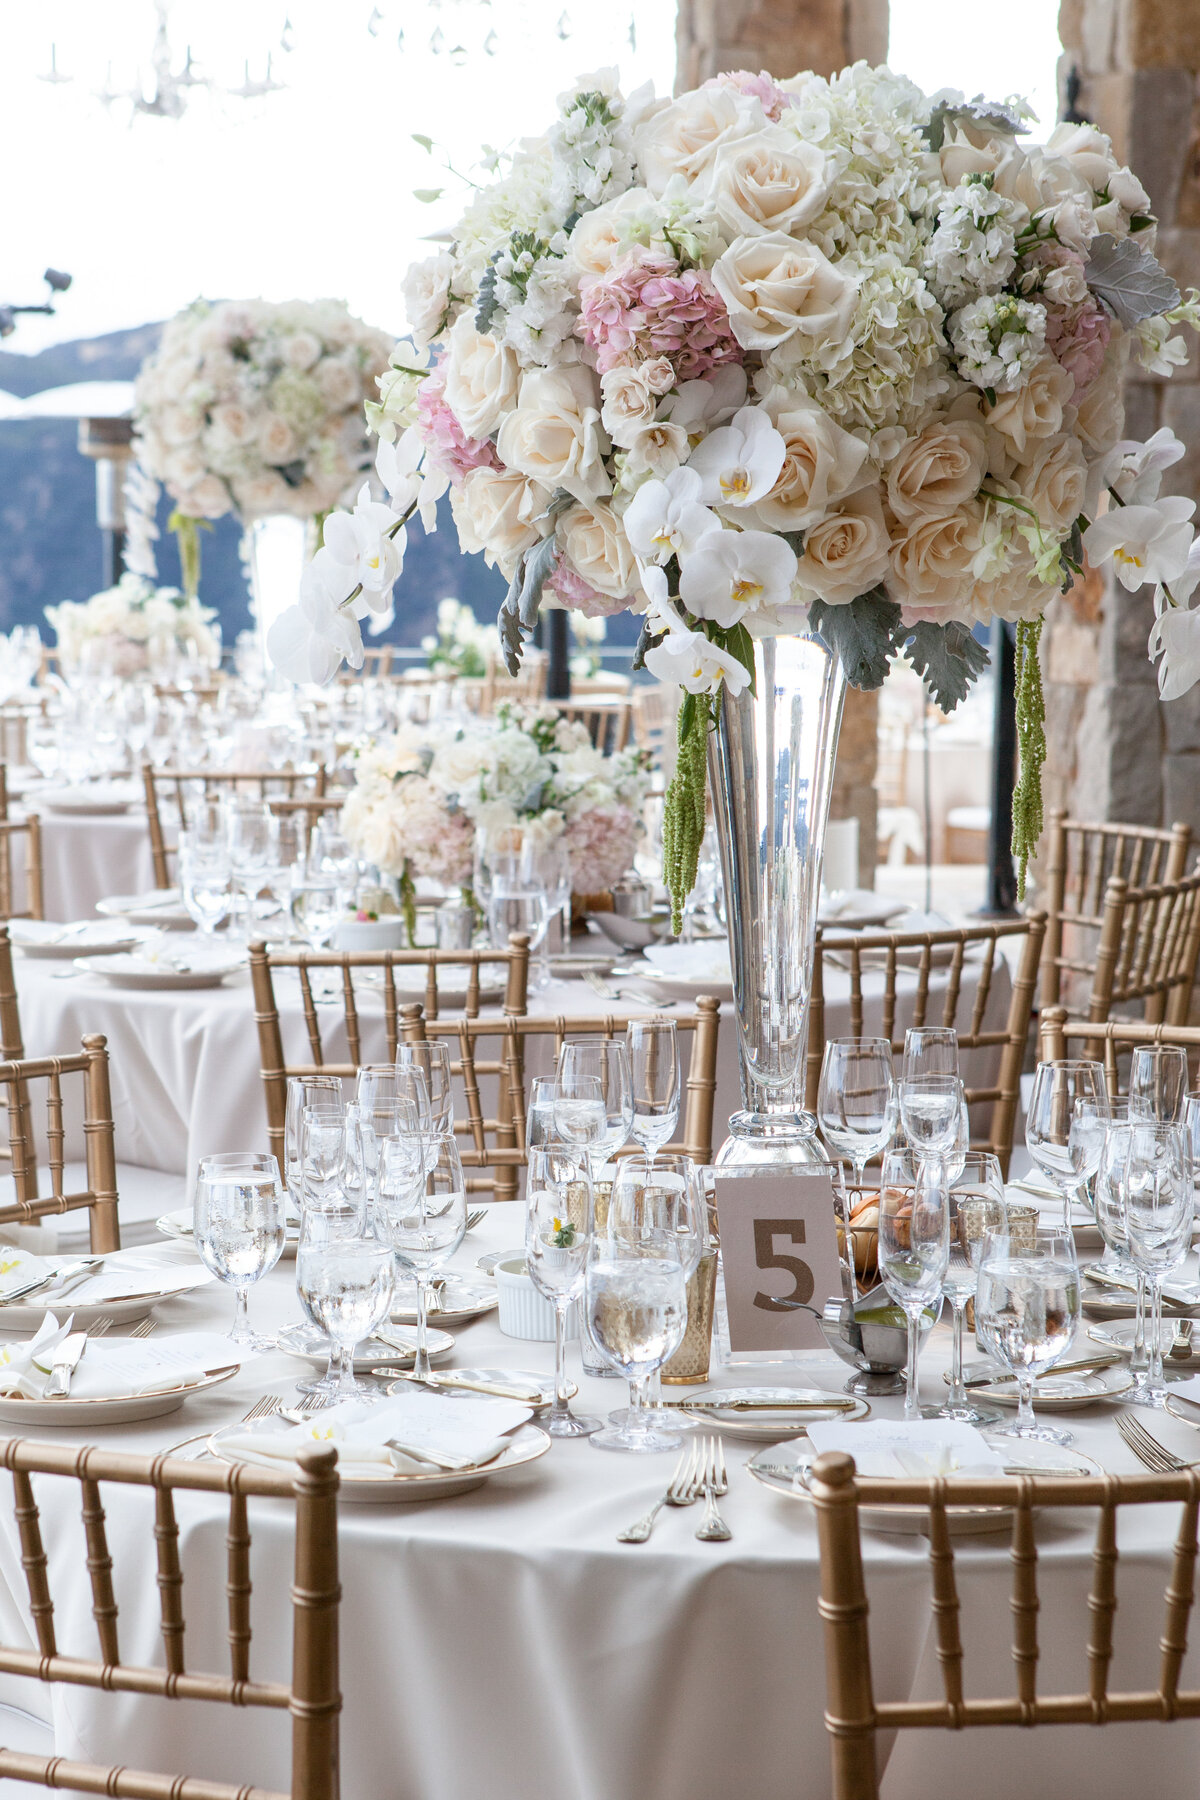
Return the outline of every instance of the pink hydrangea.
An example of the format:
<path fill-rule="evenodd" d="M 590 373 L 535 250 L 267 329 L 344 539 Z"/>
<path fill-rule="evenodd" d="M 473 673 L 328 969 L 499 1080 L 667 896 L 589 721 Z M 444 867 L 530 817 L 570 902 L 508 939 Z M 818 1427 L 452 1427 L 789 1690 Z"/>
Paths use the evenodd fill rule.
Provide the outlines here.
<path fill-rule="evenodd" d="M 765 70 L 756 75 L 747 70 L 736 70 L 721 73 L 702 84 L 705 88 L 728 87 L 759 100 L 768 118 L 777 122 L 786 110 L 793 105 L 793 97 L 780 88 Z"/>
<path fill-rule="evenodd" d="M 574 609 L 590 617 L 608 617 L 617 614 L 629 605 L 629 596 L 614 598 L 595 589 L 581 577 L 569 562 L 560 557 L 557 567 L 546 583 L 546 587 L 557 595 L 569 609 Z"/>
<path fill-rule="evenodd" d="M 1072 375 L 1074 382 L 1074 400 L 1078 401 L 1099 375 L 1111 336 L 1112 327 L 1110 317 L 1094 299 L 1089 298 L 1083 305 L 1069 309 L 1047 308 L 1046 343 L 1061 365 Z"/>
<path fill-rule="evenodd" d="M 443 471 L 456 485 L 474 468 L 500 466 L 494 447 L 489 440 L 478 440 L 468 437 L 444 398 L 445 370 L 438 365 L 421 384 L 417 398 L 417 429 L 427 448 L 432 464 Z"/>
<path fill-rule="evenodd" d="M 705 270 L 680 270 L 673 261 L 639 249 L 610 274 L 586 281 L 581 287 L 581 317 L 575 330 L 595 353 L 598 372 L 658 357 L 668 357 L 680 381 L 702 377 L 715 367 L 743 359 L 743 350 L 735 339 L 724 303 Z"/>
<path fill-rule="evenodd" d="M 594 807 L 582 813 L 568 823 L 565 832 L 570 858 L 573 888 L 578 893 L 595 893 L 611 887 L 622 879 L 632 865 L 639 834 L 639 820 L 629 807 L 619 804 L 611 807 Z"/>

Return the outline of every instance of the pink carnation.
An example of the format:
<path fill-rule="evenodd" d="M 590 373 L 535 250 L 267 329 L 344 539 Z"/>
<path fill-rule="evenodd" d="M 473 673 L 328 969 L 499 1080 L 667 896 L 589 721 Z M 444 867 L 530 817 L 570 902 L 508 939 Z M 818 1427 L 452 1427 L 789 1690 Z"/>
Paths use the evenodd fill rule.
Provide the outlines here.
<path fill-rule="evenodd" d="M 558 595 L 565 605 L 590 617 L 609 617 L 625 609 L 629 603 L 629 597 L 614 598 L 595 589 L 581 577 L 568 561 L 561 557 L 554 572 L 547 580 L 546 587 Z"/>
<path fill-rule="evenodd" d="M 622 803 L 611 807 L 594 807 L 568 822 L 565 833 L 570 857 L 573 889 L 578 893 L 595 893 L 610 887 L 621 880 L 631 867 L 639 833 L 639 822 L 633 811 Z"/>
<path fill-rule="evenodd" d="M 1047 308 L 1046 343 L 1062 366 L 1072 375 L 1074 382 L 1073 398 L 1077 402 L 1099 375 L 1111 336 L 1112 327 L 1110 317 L 1093 298 L 1071 309 Z"/>
<path fill-rule="evenodd" d="M 679 380 L 700 378 L 719 365 L 741 361 L 744 353 L 734 337 L 725 305 L 705 270 L 681 271 L 673 261 L 638 250 L 611 275 L 593 278 L 581 285 L 581 317 L 576 331 L 595 352 L 598 372 L 661 356 L 669 359 Z"/>
<path fill-rule="evenodd" d="M 706 88 L 727 87 L 758 99 L 769 119 L 777 122 L 785 111 L 793 105 L 793 97 L 780 88 L 765 70 L 756 75 L 747 70 L 736 70 L 721 73 L 701 84 Z"/>
<path fill-rule="evenodd" d="M 481 467 L 500 467 L 492 442 L 468 437 L 444 398 L 445 370 L 439 365 L 421 384 L 417 398 L 417 429 L 428 450 L 431 462 L 458 484 L 470 470 Z"/>

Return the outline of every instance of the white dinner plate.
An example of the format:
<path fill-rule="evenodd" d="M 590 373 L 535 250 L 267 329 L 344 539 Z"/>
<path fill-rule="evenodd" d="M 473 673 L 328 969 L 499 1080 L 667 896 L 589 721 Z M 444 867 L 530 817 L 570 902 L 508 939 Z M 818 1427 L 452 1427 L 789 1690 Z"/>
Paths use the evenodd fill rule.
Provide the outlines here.
<path fill-rule="evenodd" d="M 475 1382 L 504 1386 L 513 1384 L 530 1391 L 519 1396 L 523 1402 L 537 1409 L 552 1405 L 555 1396 L 553 1372 L 496 1367 L 456 1368 L 440 1371 L 436 1378 L 426 1384 L 433 1389 L 454 1392 L 478 1391 L 464 1384 Z M 568 1377 L 565 1383 L 565 1391 L 568 1399 L 578 1394 L 578 1385 Z M 388 1387 L 388 1392 L 400 1391 L 407 1378 L 401 1376 Z"/>
<path fill-rule="evenodd" d="M 1135 1318 L 1137 1306 L 1136 1295 L 1131 1292 L 1127 1294 L 1115 1289 L 1101 1289 L 1090 1286 L 1085 1280 L 1081 1287 L 1081 1306 L 1084 1313 L 1090 1320 L 1107 1321 Z M 1175 1318 L 1200 1314 L 1200 1306 L 1179 1304 L 1171 1301 L 1163 1294 L 1163 1315 Z"/>
<path fill-rule="evenodd" d="M 170 990 L 215 988 L 222 985 L 228 976 L 241 972 L 246 965 L 241 958 L 199 967 L 176 967 L 165 961 L 154 961 L 142 955 L 126 953 L 112 956 L 89 956 L 76 958 L 76 966 L 87 973 L 99 975 L 115 986 L 139 990 Z"/>
<path fill-rule="evenodd" d="M 497 1308 L 499 1303 L 499 1294 L 494 1281 L 482 1282 L 449 1277 L 446 1281 L 445 1303 L 441 1305 L 430 1305 L 427 1311 L 427 1321 L 444 1326 L 463 1324 Z M 412 1284 L 399 1282 L 391 1311 L 392 1320 L 406 1324 L 414 1324 L 417 1316 L 415 1290 Z"/>
<path fill-rule="evenodd" d="M 411 1349 L 398 1349 L 373 1336 L 355 1347 L 353 1366 L 356 1374 L 366 1373 L 378 1366 L 389 1364 L 401 1369 L 415 1359 L 416 1332 L 404 1326 L 397 1326 L 388 1330 L 402 1341 L 411 1340 Z M 280 1331 L 276 1340 L 279 1349 L 304 1361 L 323 1372 L 328 1362 L 328 1340 L 313 1327 L 303 1324 L 292 1324 Z M 427 1347 L 431 1360 L 441 1359 L 454 1347 L 455 1339 L 449 1332 L 431 1327 L 427 1331 Z"/>
<path fill-rule="evenodd" d="M 182 1208 L 157 1218 L 155 1222 L 156 1230 L 166 1237 L 174 1241 L 194 1244 L 193 1213 L 191 1208 Z M 295 1261 L 299 1239 L 300 1228 L 297 1222 L 289 1221 L 285 1227 L 285 1241 L 280 1261 Z"/>
<path fill-rule="evenodd" d="M 460 1008 L 466 1005 L 468 993 L 468 975 L 464 966 L 451 964 L 437 967 L 437 989 L 439 1006 L 442 1010 Z M 427 968 L 417 965 L 393 965 L 394 991 L 400 1001 L 423 1001 L 427 990 Z M 497 977 L 496 965 L 485 965 L 480 969 L 479 1004 L 489 1004 L 503 999 L 506 983 Z M 356 980 L 364 986 L 383 990 L 385 986 L 384 969 L 368 967 L 356 971 Z"/>
<path fill-rule="evenodd" d="M 1133 1384 L 1133 1378 L 1127 1367 L 1115 1365 L 1096 1370 L 1058 1373 L 1052 1369 L 1036 1379 L 1034 1390 L 1034 1407 L 1037 1412 L 1061 1412 L 1082 1410 L 1093 1405 L 1118 1400 Z M 999 1378 L 984 1385 L 973 1385 L 969 1393 L 983 1403 L 1015 1408 L 1019 1405 L 1019 1392 L 1015 1381 L 1010 1378 Z M 964 1373 L 969 1379 L 984 1372 L 984 1364 L 966 1366 Z M 949 1380 L 948 1371 L 943 1378 Z"/>
<path fill-rule="evenodd" d="M 65 787 L 46 790 L 36 796 L 37 809 L 66 815 L 89 816 L 109 816 L 123 814 L 129 811 L 139 797 L 136 791 L 123 784 L 96 784 L 95 786 Z"/>
<path fill-rule="evenodd" d="M 74 960 L 82 955 L 116 954 L 131 951 L 154 936 L 148 927 L 124 927 L 99 920 L 81 922 L 70 926 L 30 920 L 10 922 L 10 938 L 15 948 L 27 959 Z"/>
<path fill-rule="evenodd" d="M 652 989 L 664 996 L 693 1002 L 700 993 L 731 1002 L 733 991 L 727 945 L 718 940 L 708 944 L 654 944 L 646 948 L 643 961 L 636 966 L 638 978 L 648 981 Z"/>
<path fill-rule="evenodd" d="M 160 1417 L 177 1411 L 191 1395 L 203 1392 L 228 1380 L 237 1373 L 240 1365 L 236 1363 L 206 1373 L 167 1389 L 147 1394 L 120 1397 L 36 1400 L 18 1396 L 0 1396 L 0 1422 L 22 1428 L 41 1426 L 73 1426 L 86 1429 L 94 1425 L 123 1424 Z"/>
<path fill-rule="evenodd" d="M 151 890 L 138 894 L 109 896 L 96 902 L 95 910 L 104 916 L 119 918 L 135 924 L 155 925 L 165 929 L 194 930 L 195 923 L 184 907 L 177 888 Z"/>
<path fill-rule="evenodd" d="M 804 1482 L 814 1457 L 810 1446 L 801 1440 L 761 1449 L 746 1465 L 751 1475 L 771 1490 L 812 1508 L 813 1502 Z M 1013 1458 L 1005 1473 L 1100 1475 L 1103 1471 L 1097 1462 L 1075 1450 L 1035 1440 L 1014 1440 L 1002 1453 Z M 912 1505 L 884 1505 L 859 1508 L 860 1522 L 868 1529 L 887 1534 L 920 1535 L 928 1529 L 929 1509 Z M 962 1507 L 951 1505 L 945 1511 L 951 1535 L 976 1535 L 1011 1530 L 1012 1507 Z M 948 1487 L 953 1485 L 953 1476 L 947 1478 Z"/>
<path fill-rule="evenodd" d="M 683 1397 L 685 1415 L 724 1434 L 760 1442 L 774 1442 L 804 1436 L 810 1423 L 833 1420 L 849 1423 L 866 1417 L 871 1409 L 864 1399 L 855 1399 L 852 1409 L 840 1405 L 850 1396 L 827 1393 L 823 1390 L 786 1387 L 738 1387 L 726 1389 L 722 1388 Z M 730 1404 L 728 1410 L 714 1408 L 712 1403 L 720 1402 L 777 1400 L 783 1402 L 827 1400 L 829 1407 L 797 1412 L 782 1404 L 777 1411 L 739 1411 Z M 688 1399 L 705 1403 L 702 1410 L 692 1411 L 685 1406 Z"/>
<path fill-rule="evenodd" d="M 869 890 L 853 890 L 845 892 L 833 892 L 822 896 L 818 910 L 818 922 L 828 930 L 881 928 L 909 909 L 906 902 L 878 895 Z"/>
<path fill-rule="evenodd" d="M 460 1494 L 474 1489 L 496 1474 L 535 1461 L 549 1450 L 552 1440 L 542 1428 L 526 1422 L 510 1435 L 507 1447 L 491 1463 L 456 1473 L 433 1472 L 416 1474 L 381 1469 L 378 1476 L 341 1479 L 338 1498 L 349 1503 L 386 1504 L 420 1502 Z M 290 1464 L 273 1457 L 232 1458 L 224 1452 L 223 1440 L 232 1435 L 278 1433 L 290 1428 L 270 1418 L 225 1428 L 208 1438 L 208 1451 L 214 1458 L 227 1462 L 237 1460 L 284 1472 Z"/>
<path fill-rule="evenodd" d="M 1089 1325 L 1088 1337 L 1099 1344 L 1127 1355 L 1131 1355 L 1136 1333 L 1136 1318 L 1110 1323 Z M 1169 1358 L 1169 1354 L 1175 1335 L 1175 1321 L 1163 1319 L 1160 1329 L 1161 1350 L 1168 1368 L 1174 1368 L 1184 1374 L 1195 1372 L 1200 1360 L 1200 1340 L 1196 1340 L 1190 1357 L 1183 1360 Z"/>

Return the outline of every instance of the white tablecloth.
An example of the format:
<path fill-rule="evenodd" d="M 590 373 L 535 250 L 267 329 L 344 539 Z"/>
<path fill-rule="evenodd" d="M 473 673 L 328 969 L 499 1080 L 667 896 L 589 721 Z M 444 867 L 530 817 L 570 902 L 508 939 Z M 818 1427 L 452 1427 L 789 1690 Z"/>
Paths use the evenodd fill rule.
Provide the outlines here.
<path fill-rule="evenodd" d="M 18 818 L 36 810 L 41 822 L 44 875 L 44 914 L 47 919 L 68 922 L 91 917 L 97 901 L 113 894 L 142 892 L 154 886 L 148 824 L 143 806 L 137 805 L 127 813 L 89 816 L 58 813 L 38 801 L 36 788 L 11 807 L 11 816 Z"/>
<path fill-rule="evenodd" d="M 764 1491 L 744 1470 L 754 1447 L 731 1437 L 725 1514 L 735 1536 L 725 1545 L 694 1542 L 698 1512 L 665 1512 L 646 1546 L 619 1545 L 615 1534 L 664 1489 L 673 1459 L 599 1454 L 582 1442 L 556 1443 L 543 1460 L 454 1499 L 389 1509 L 343 1505 L 340 1512 L 343 1795 L 352 1800 L 727 1800 L 730 1794 L 821 1798 L 829 1793 L 815 1531 L 805 1504 Z M 908 1733 L 893 1756 L 883 1787 L 887 1800 L 918 1800 L 961 1792 L 986 1800 L 1067 1795 L 1124 1800 L 1147 1785 L 1178 1800 L 1200 1796 L 1200 1729 L 1194 1725 Z M 55 1714 L 58 1753 L 285 1788 L 287 1718 L 63 1689 Z M 922 1539 L 866 1535 L 865 1552 L 873 1606 L 875 1683 L 883 1698 L 940 1695 L 930 1617 L 927 1549 Z M 1132 1509 L 1122 1522 L 1114 1684 L 1153 1684 L 1175 1509 Z M 1038 1520 L 1043 1687 L 1084 1691 L 1090 1540 L 1071 1513 Z M 957 1542 L 969 1693 L 1011 1694 L 1008 1544 L 1001 1537 Z M 179 1501 L 189 1668 L 227 1669 L 224 1641 L 224 1503 L 199 1495 Z M 161 1662 L 149 1496 L 105 1488 L 124 1657 Z M 292 1542 L 287 1513 L 275 1503 L 252 1503 L 254 1597 L 252 1671 L 259 1679 L 287 1678 Z M 109 1446 L 151 1452 L 236 1420 L 264 1390 L 288 1394 L 299 1365 L 272 1353 L 170 1419 L 92 1432 Z M 38 1482 L 61 1650 L 96 1654 L 75 1485 Z M 550 1368 L 551 1346 L 503 1339 L 492 1317 L 459 1328 L 451 1362 Z M 0 1626 L 8 1635 L 23 1581 L 5 1477 L 0 1488 Z M 1104 1411 L 1071 1416 L 1077 1445 L 1117 1472 L 1137 1469 Z M 213 1289 L 160 1307 L 161 1329 L 207 1326 L 232 1316 L 229 1296 Z M 296 1315 L 292 1265 L 283 1263 L 251 1298 L 252 1319 L 262 1328 Z M 520 1211 L 500 1207 L 464 1244 L 458 1263 L 520 1240 Z M 584 1379 L 577 1408 L 603 1412 L 621 1400 L 616 1382 Z M 940 1327 L 921 1363 L 926 1389 L 940 1392 L 947 1333 Z M 845 1366 L 823 1360 L 781 1376 L 841 1388 Z M 2 1693 L 37 1712 L 46 1695 L 34 1682 L 10 1682 Z M 897 1416 L 899 1401 L 879 1401 L 875 1416 Z M 1194 1433 L 1150 1421 L 1194 1446 Z"/>

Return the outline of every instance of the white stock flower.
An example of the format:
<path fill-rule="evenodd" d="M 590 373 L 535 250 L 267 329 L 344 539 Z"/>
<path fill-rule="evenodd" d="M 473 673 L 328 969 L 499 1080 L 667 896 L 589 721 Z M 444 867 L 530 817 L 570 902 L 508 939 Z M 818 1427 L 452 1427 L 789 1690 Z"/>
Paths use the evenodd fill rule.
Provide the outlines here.
<path fill-rule="evenodd" d="M 626 462 L 628 473 L 635 477 L 648 473 L 660 477 L 670 474 L 686 460 L 689 450 L 688 434 L 680 426 L 669 420 L 657 420 L 639 428 L 631 435 Z"/>
<path fill-rule="evenodd" d="M 735 240 L 713 266 L 712 280 L 726 305 L 735 337 L 744 348 L 771 350 L 798 334 L 824 345 L 839 345 L 845 340 L 856 303 L 857 285 L 836 267 L 811 243 L 795 240 L 780 232 L 771 231 L 755 236 L 743 236 Z"/>
<path fill-rule="evenodd" d="M 393 537 L 387 534 L 396 526 L 396 518 L 389 505 L 371 500 L 369 486 L 364 484 L 359 493 L 353 513 L 334 513 L 325 522 L 325 548 L 339 565 L 350 572 L 351 586 L 361 583 L 364 595 L 371 610 L 382 611 L 403 565 L 406 531 L 402 527 Z"/>
<path fill-rule="evenodd" d="M 1003 294 L 983 297 L 960 308 L 947 320 L 947 333 L 957 358 L 959 374 L 982 389 L 1009 391 L 1019 387 L 1044 353 L 1046 312 L 1042 305 Z"/>
<path fill-rule="evenodd" d="M 699 553 L 683 562 L 680 580 L 680 599 L 691 613 L 727 628 L 741 621 L 745 614 L 787 606 L 796 572 L 797 557 L 783 538 L 767 532 L 729 530 L 704 539 Z"/>
<path fill-rule="evenodd" d="M 721 529 L 716 515 L 701 503 L 701 477 L 688 466 L 672 472 L 664 480 L 647 482 L 638 490 L 624 515 L 623 525 L 630 544 L 639 557 L 650 563 L 666 562 L 672 555 L 680 556 L 690 554 L 702 537 Z"/>
<path fill-rule="evenodd" d="M 687 466 L 700 476 L 703 500 L 708 504 L 739 508 L 756 504 L 769 494 L 780 474 L 785 458 L 785 441 L 762 406 L 747 406 L 737 411 L 730 424 L 713 430 L 695 449 Z"/>
<path fill-rule="evenodd" d="M 1169 377 L 1174 368 L 1186 366 L 1188 358 L 1188 345 L 1181 336 L 1171 336 L 1171 323 L 1161 314 L 1137 322 L 1133 329 L 1132 352 L 1139 366 L 1148 373 Z"/>
<path fill-rule="evenodd" d="M 1191 521 L 1196 502 L 1171 495 L 1152 504 L 1116 506 L 1089 526 L 1083 535 L 1084 550 L 1094 566 L 1112 559 L 1115 576 L 1131 593 L 1147 583 L 1170 583 L 1186 571 L 1193 540 Z"/>

